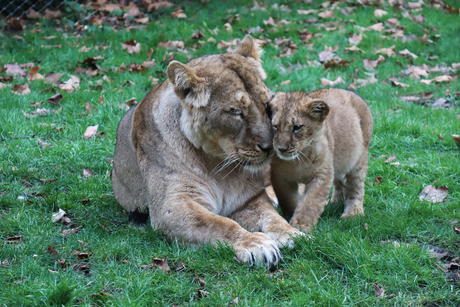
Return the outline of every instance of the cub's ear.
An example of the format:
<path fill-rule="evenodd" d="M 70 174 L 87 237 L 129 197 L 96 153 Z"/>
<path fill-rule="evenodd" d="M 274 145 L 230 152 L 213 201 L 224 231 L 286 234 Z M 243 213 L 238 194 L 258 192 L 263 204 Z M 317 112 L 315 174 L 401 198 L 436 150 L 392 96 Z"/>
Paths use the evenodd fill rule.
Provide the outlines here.
<path fill-rule="evenodd" d="M 246 35 L 242 41 L 237 45 L 234 52 L 241 55 L 246 57 L 250 57 L 256 60 L 256 61 L 260 61 L 260 58 L 263 52 L 263 51 L 255 41 L 250 35 Z"/>
<path fill-rule="evenodd" d="M 203 77 L 198 77 L 194 69 L 178 61 L 171 61 L 167 68 L 167 72 L 168 80 L 173 84 L 176 95 L 185 103 L 193 107 L 201 107 L 206 106 L 209 100 L 210 94 L 206 87 L 206 81 Z"/>
<path fill-rule="evenodd" d="M 314 119 L 321 122 L 325 120 L 329 112 L 329 107 L 327 103 L 323 100 L 319 99 L 314 99 L 309 101 L 305 104 L 307 115 Z"/>

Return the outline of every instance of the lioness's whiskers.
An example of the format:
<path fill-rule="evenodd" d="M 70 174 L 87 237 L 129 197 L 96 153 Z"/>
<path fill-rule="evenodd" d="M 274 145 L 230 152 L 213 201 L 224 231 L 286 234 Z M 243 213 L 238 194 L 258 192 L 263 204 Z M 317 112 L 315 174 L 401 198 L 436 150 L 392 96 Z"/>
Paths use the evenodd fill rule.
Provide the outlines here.
<path fill-rule="evenodd" d="M 211 173 L 216 174 L 217 174 L 227 167 L 229 165 L 237 161 L 238 159 L 236 156 L 235 158 L 236 152 L 231 152 L 227 157 L 217 164 L 211 172 Z M 217 170 L 215 169 L 220 168 Z"/>
<path fill-rule="evenodd" d="M 225 179 L 229 174 L 233 172 L 233 170 L 234 170 L 243 162 L 244 162 L 243 160 L 239 160 L 237 164 L 236 163 L 235 167 L 232 168 L 221 180 Z"/>

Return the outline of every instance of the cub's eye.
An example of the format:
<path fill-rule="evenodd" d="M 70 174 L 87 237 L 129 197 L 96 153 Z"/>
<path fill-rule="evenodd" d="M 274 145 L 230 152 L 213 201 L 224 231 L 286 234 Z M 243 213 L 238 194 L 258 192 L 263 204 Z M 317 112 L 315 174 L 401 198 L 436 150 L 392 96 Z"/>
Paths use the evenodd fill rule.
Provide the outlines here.
<path fill-rule="evenodd" d="M 300 131 L 303 126 L 301 125 L 294 125 L 292 129 L 293 132 L 297 132 Z"/>
<path fill-rule="evenodd" d="M 231 108 L 228 112 L 229 114 L 237 116 L 240 116 L 244 113 L 240 110 L 235 108 Z"/>
<path fill-rule="evenodd" d="M 275 125 L 276 126 L 272 126 L 275 131 L 278 131 L 279 129 L 279 127 Z"/>

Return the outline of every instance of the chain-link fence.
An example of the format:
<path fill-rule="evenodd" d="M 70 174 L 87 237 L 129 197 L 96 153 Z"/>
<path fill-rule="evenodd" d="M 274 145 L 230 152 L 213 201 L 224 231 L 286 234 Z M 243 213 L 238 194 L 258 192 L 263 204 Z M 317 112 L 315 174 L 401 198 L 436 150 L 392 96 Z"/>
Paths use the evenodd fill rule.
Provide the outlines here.
<path fill-rule="evenodd" d="M 34 14 L 41 14 L 47 10 L 55 10 L 60 9 L 71 1 L 47 0 L 0 0 L 0 14 L 3 18 L 8 19 L 12 17 L 18 17 L 20 18 L 26 15 L 26 16 L 33 17 Z M 76 1 L 71 2 L 84 2 L 82 1 L 74 0 Z"/>

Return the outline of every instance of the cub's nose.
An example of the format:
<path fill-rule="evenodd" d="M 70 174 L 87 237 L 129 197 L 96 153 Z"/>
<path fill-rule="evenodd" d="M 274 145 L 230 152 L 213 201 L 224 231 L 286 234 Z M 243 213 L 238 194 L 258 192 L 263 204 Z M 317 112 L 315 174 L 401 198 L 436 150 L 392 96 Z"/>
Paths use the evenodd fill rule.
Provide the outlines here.
<path fill-rule="evenodd" d="M 286 145 L 277 145 L 276 147 L 278 151 L 282 153 L 286 152 L 289 148 L 289 144 L 284 144 Z"/>

